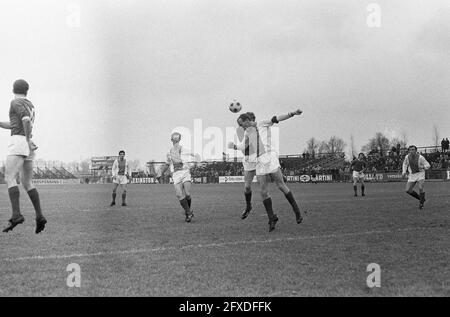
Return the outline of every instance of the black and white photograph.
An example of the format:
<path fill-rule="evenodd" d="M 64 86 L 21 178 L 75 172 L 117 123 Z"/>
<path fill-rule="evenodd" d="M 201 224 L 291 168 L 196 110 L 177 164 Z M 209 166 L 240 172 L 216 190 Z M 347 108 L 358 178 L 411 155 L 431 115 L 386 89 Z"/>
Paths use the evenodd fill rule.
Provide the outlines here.
<path fill-rule="evenodd" d="M 450 0 L 66 0 L 0 0 L 0 297 L 136 297 L 170 299 L 167 310 L 211 315 L 224 312 L 281 312 L 280 298 L 343 297 L 450 297 Z"/>

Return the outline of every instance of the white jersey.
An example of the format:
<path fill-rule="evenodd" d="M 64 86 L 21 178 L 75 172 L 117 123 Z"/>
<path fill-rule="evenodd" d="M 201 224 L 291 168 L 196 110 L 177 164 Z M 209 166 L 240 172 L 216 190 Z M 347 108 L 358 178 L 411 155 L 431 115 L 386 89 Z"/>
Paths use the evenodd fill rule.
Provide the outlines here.
<path fill-rule="evenodd" d="M 172 173 L 184 170 L 189 170 L 194 159 L 192 153 L 187 149 L 179 145 L 174 145 L 170 150 L 167 156 L 167 160 L 170 167 L 171 174 Z"/>
<path fill-rule="evenodd" d="M 278 149 L 277 143 L 278 141 L 276 137 L 273 137 L 273 133 L 272 128 L 274 124 L 273 120 L 264 120 L 258 122 L 256 127 L 250 127 L 246 129 L 244 138 L 244 142 L 238 145 L 239 150 L 245 151 L 245 160 L 252 162 L 254 161 L 259 162 L 264 162 L 269 161 L 271 157 L 278 156 L 277 147 Z"/>
<path fill-rule="evenodd" d="M 418 162 L 418 166 L 419 170 L 418 173 L 421 172 L 423 172 L 431 167 L 427 160 L 421 155 L 419 153 Z M 409 155 L 407 155 L 404 160 L 403 165 L 403 174 L 406 174 L 407 170 L 410 174 L 414 174 L 412 170 L 411 165 L 409 161 Z"/>
<path fill-rule="evenodd" d="M 120 176 L 129 175 L 129 166 L 127 161 L 125 158 L 124 160 L 119 162 L 119 161 L 120 160 L 116 159 L 113 164 L 112 171 L 112 176 L 115 177 L 120 175 L 122 175 Z"/>

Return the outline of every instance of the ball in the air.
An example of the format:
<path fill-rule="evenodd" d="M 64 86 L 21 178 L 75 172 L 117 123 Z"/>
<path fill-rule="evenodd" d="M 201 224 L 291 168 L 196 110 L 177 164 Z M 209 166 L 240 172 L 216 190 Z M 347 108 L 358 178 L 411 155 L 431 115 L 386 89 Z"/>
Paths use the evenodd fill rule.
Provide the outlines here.
<path fill-rule="evenodd" d="M 230 111 L 234 113 L 237 113 L 241 111 L 242 110 L 242 106 L 239 102 L 235 101 L 234 101 L 230 104 L 229 109 Z"/>

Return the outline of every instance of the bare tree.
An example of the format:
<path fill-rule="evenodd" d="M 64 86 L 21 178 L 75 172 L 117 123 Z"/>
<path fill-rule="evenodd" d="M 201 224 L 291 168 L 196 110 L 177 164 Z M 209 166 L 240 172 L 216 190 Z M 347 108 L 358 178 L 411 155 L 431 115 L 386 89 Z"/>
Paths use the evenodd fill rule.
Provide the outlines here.
<path fill-rule="evenodd" d="M 389 140 L 383 133 L 379 132 L 377 132 L 374 137 L 371 138 L 367 144 L 362 147 L 362 151 L 365 152 L 369 152 L 375 150 L 381 151 L 383 153 L 387 152 L 390 148 L 390 144 Z"/>
<path fill-rule="evenodd" d="M 321 141 L 318 147 L 318 152 L 319 154 L 323 154 L 330 153 L 330 148 L 328 142 L 324 141 Z"/>
<path fill-rule="evenodd" d="M 307 150 L 309 154 L 314 155 L 316 154 L 317 150 L 319 147 L 319 141 L 313 137 L 307 141 Z"/>
<path fill-rule="evenodd" d="M 344 152 L 346 144 L 343 139 L 340 138 L 335 136 L 332 136 L 328 142 L 328 153 L 333 154 L 340 153 Z"/>
<path fill-rule="evenodd" d="M 400 148 L 405 148 L 407 147 L 407 143 L 403 140 L 405 139 L 399 138 L 394 138 L 390 140 L 390 145 L 391 147 L 395 147 L 397 148 L 398 143 L 400 146 Z"/>

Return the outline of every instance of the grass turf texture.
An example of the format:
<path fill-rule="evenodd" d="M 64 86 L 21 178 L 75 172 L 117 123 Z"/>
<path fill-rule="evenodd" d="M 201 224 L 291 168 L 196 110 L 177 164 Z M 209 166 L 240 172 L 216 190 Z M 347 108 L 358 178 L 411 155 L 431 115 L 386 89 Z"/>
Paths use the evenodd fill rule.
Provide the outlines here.
<path fill-rule="evenodd" d="M 254 210 L 246 220 L 241 220 L 240 215 L 245 205 L 242 184 L 193 185 L 194 222 L 187 224 L 171 185 L 129 185 L 128 207 L 109 207 L 112 185 L 39 186 L 44 213 L 50 221 L 42 235 L 34 235 L 34 213 L 27 195 L 21 189 L 21 205 L 26 221 L 11 233 L 0 235 L 0 296 L 284 296 L 450 296 L 450 242 L 449 183 L 426 183 L 427 199 L 424 210 L 418 210 L 418 202 L 404 192 L 404 183 L 366 184 L 366 197 L 353 197 L 352 184 L 289 184 L 301 207 L 310 211 L 303 224 L 297 226 L 294 214 L 284 196 L 272 185 L 274 208 L 280 219 L 274 232 L 268 233 L 268 221 L 256 186 L 253 195 Z M 374 262 L 381 266 L 381 288 L 367 289 L 367 265 Z M 73 262 L 81 266 L 81 288 L 68 288 L 66 267 Z M 1 202 L 0 218 L 4 224 L 11 214 L 6 188 L 0 191 Z"/>

